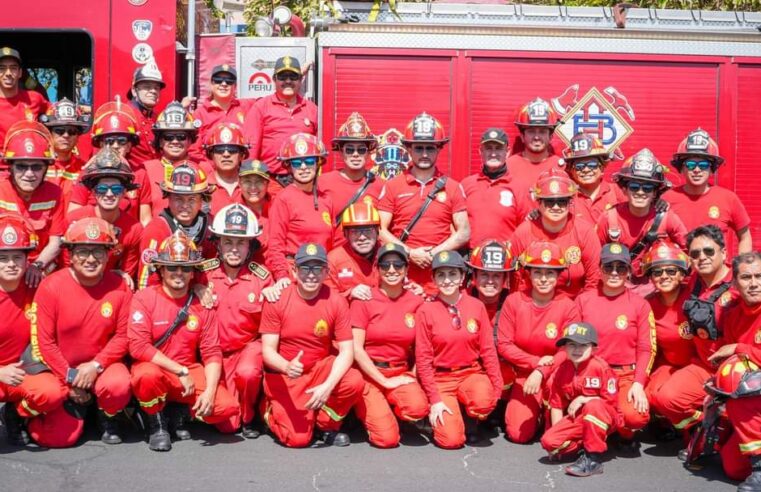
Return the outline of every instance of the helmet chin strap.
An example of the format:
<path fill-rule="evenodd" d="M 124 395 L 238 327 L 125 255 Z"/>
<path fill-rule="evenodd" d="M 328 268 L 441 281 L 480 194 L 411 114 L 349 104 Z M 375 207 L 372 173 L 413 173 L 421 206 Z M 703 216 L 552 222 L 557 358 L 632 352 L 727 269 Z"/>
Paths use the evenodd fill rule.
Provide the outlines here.
<path fill-rule="evenodd" d="M 482 173 L 491 179 L 496 179 L 506 174 L 507 170 L 507 164 L 503 163 L 501 167 L 495 170 L 491 170 L 484 164 L 482 168 Z"/>

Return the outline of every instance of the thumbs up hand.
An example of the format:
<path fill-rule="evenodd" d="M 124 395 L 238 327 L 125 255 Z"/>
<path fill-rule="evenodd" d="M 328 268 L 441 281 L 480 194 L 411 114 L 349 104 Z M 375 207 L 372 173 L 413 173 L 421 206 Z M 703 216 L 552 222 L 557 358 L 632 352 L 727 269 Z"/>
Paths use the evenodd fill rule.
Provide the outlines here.
<path fill-rule="evenodd" d="M 298 354 L 289 362 L 286 368 L 286 375 L 290 378 L 295 379 L 302 375 L 304 367 L 300 359 L 304 353 L 301 349 Z"/>

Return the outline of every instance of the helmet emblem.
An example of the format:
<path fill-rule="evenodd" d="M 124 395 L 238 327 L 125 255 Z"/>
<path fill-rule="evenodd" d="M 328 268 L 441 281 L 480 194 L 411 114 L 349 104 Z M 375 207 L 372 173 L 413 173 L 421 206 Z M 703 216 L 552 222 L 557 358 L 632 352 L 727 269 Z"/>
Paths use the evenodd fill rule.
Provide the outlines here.
<path fill-rule="evenodd" d="M 12 245 L 16 243 L 18 238 L 17 234 L 14 228 L 8 225 L 4 230 L 2 236 L 2 240 L 5 245 Z"/>
<path fill-rule="evenodd" d="M 100 232 L 96 224 L 92 223 L 90 223 L 87 227 L 85 231 L 85 234 L 88 239 L 94 240 L 98 238 L 100 234 Z"/>
<path fill-rule="evenodd" d="M 541 261 L 545 263 L 549 263 L 550 262 L 552 258 L 552 254 L 550 250 L 546 249 L 544 249 L 541 253 L 540 257 Z"/>
<path fill-rule="evenodd" d="M 295 146 L 295 150 L 298 155 L 305 155 L 308 151 L 308 144 L 305 140 L 301 139 L 300 139 L 296 141 Z"/>
<path fill-rule="evenodd" d="M 221 130 L 220 135 L 220 141 L 226 144 L 232 141 L 233 137 L 232 133 L 230 129 L 226 127 L 225 127 Z"/>

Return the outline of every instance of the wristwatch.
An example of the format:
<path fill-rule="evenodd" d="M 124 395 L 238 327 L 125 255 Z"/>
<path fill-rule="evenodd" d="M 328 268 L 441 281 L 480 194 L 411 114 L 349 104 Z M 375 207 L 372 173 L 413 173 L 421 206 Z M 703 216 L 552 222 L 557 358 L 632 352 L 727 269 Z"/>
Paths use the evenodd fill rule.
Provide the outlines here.
<path fill-rule="evenodd" d="M 104 367 L 97 361 L 93 360 L 92 362 L 96 369 L 96 371 L 99 375 L 100 374 L 104 371 Z"/>
<path fill-rule="evenodd" d="M 189 372 L 188 368 L 183 366 L 176 374 L 179 377 L 184 377 L 189 376 Z"/>
<path fill-rule="evenodd" d="M 43 262 L 38 260 L 30 264 L 35 267 L 41 271 L 44 269 L 44 264 Z"/>

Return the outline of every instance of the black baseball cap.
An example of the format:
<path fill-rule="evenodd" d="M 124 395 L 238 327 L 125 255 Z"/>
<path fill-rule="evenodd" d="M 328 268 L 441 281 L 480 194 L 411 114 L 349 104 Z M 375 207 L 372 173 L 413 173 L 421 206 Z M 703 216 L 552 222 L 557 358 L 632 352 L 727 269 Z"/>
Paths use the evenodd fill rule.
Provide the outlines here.
<path fill-rule="evenodd" d="M 6 46 L 1 48 L 0 49 L 0 58 L 10 57 L 16 59 L 20 66 L 22 62 L 20 54 L 18 50 Z"/>
<path fill-rule="evenodd" d="M 598 343 L 598 337 L 596 329 L 591 324 L 583 322 L 572 322 L 564 328 L 563 335 L 556 343 L 556 347 L 561 347 L 570 341 L 580 344 L 591 344 L 597 347 Z"/>
<path fill-rule="evenodd" d="M 377 252 L 376 261 L 380 262 L 384 256 L 391 253 L 395 253 L 401 256 L 405 262 L 408 262 L 408 254 L 404 247 L 400 244 L 394 243 L 389 242 L 382 246 Z"/>
<path fill-rule="evenodd" d="M 631 257 L 629 249 L 625 245 L 618 243 L 607 243 L 602 248 L 600 256 L 600 260 L 602 265 L 618 262 L 631 266 Z"/>
<path fill-rule="evenodd" d="M 310 261 L 317 261 L 327 265 L 327 253 L 325 249 L 322 245 L 314 243 L 307 243 L 300 246 L 295 255 L 295 265 L 298 266 L 302 265 Z"/>
<path fill-rule="evenodd" d="M 448 267 L 457 268 L 461 270 L 467 270 L 466 265 L 462 256 L 456 251 L 441 251 L 434 256 L 432 263 L 432 271 L 442 267 Z"/>
<path fill-rule="evenodd" d="M 492 127 L 487 129 L 483 134 L 480 143 L 483 144 L 489 142 L 495 142 L 504 145 L 508 145 L 508 136 L 505 131 L 501 128 Z"/>
<path fill-rule="evenodd" d="M 213 68 L 211 72 L 211 77 L 221 73 L 230 73 L 233 77 L 237 78 L 237 73 L 236 69 L 232 66 L 228 64 L 221 64 L 223 65 L 218 65 Z"/>
<path fill-rule="evenodd" d="M 293 72 L 301 76 L 302 73 L 300 63 L 298 59 L 294 57 L 288 56 L 284 56 L 276 60 L 274 70 L 274 75 L 277 75 L 282 72 L 289 71 Z"/>

